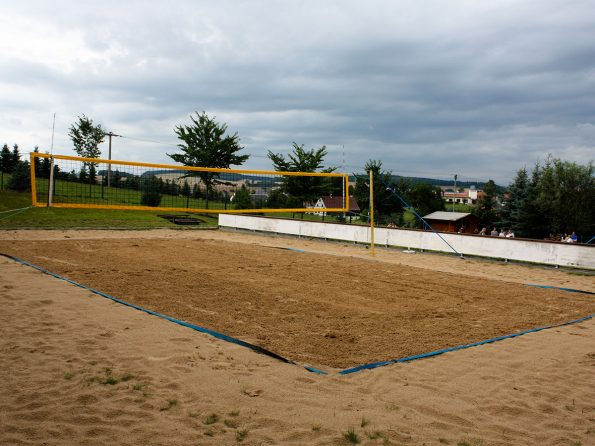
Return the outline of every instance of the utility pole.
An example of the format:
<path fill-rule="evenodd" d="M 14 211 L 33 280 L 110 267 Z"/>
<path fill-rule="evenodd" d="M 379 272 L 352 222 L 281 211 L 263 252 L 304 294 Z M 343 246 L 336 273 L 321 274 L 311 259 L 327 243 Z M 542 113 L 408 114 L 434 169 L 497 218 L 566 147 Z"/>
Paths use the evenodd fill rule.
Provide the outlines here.
<path fill-rule="evenodd" d="M 453 213 L 455 210 L 455 198 L 456 200 L 455 194 L 457 193 L 457 189 L 456 185 L 458 176 L 457 174 L 454 174 L 454 188 L 453 193 L 454 191 L 453 198 Z"/>
<path fill-rule="evenodd" d="M 108 158 L 111 162 L 112 156 L 112 137 L 123 137 L 120 135 L 114 134 L 114 133 L 110 131 L 109 133 L 104 133 L 106 134 L 104 135 L 109 137 L 109 153 Z M 108 163 L 107 188 L 108 187 L 109 188 L 111 184 L 111 163 Z"/>

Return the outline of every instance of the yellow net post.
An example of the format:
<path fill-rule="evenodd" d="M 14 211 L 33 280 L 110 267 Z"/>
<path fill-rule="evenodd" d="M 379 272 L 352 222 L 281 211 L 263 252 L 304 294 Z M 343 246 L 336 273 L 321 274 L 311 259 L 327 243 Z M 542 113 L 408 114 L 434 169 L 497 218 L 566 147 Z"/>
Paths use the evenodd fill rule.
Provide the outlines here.
<path fill-rule="evenodd" d="M 370 218 L 370 251 L 372 256 L 374 256 L 374 209 L 373 178 L 373 172 L 371 169 L 369 173 L 370 193 L 370 212 L 369 210 Z"/>

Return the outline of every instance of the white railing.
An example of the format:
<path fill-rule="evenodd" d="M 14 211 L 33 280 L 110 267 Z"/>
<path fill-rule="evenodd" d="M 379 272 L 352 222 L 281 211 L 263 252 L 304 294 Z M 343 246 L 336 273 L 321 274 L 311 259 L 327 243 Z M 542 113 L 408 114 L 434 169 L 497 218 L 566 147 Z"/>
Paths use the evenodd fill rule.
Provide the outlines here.
<path fill-rule="evenodd" d="M 550 265 L 591 269 L 595 269 L 595 246 L 520 239 L 513 239 L 485 236 L 448 233 L 441 233 L 442 237 L 461 254 L 519 261 Z M 252 216 L 219 214 L 219 226 L 224 227 L 325 239 L 342 240 L 360 243 L 370 243 L 370 232 L 368 227 L 363 226 Z M 379 245 L 445 252 L 452 252 L 448 245 L 435 234 L 430 231 L 380 228 L 375 228 L 375 243 Z"/>

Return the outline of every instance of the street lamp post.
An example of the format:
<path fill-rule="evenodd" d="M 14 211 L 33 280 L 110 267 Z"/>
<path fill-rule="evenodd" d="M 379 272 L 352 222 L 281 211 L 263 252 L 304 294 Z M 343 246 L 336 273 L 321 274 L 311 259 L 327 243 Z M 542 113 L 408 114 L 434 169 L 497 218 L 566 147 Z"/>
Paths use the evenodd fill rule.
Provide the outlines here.
<path fill-rule="evenodd" d="M 112 137 L 121 137 L 121 135 L 114 134 L 114 133 L 110 131 L 111 132 L 104 134 L 109 137 L 109 145 L 108 160 L 110 160 L 111 162 L 112 156 Z M 111 163 L 108 163 L 107 185 L 108 189 L 111 185 Z"/>
<path fill-rule="evenodd" d="M 457 191 L 456 184 L 458 176 L 457 174 L 454 174 L 454 182 L 453 199 L 453 212 L 455 211 L 455 207 L 456 195 Z"/>

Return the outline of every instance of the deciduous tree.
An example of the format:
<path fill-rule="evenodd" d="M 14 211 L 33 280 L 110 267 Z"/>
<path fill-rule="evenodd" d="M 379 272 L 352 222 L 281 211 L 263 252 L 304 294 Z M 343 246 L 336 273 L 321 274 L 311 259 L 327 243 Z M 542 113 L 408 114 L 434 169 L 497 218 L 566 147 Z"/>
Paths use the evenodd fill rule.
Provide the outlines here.
<path fill-rule="evenodd" d="M 177 145 L 183 153 L 167 154 L 174 160 L 187 166 L 221 168 L 229 168 L 233 165 L 241 165 L 248 159 L 250 155 L 241 155 L 237 153 L 244 148 L 239 144 L 239 134 L 226 135 L 227 125 L 218 123 L 215 119 L 210 117 L 203 110 L 202 114 L 196 113 L 196 116 L 191 116 L 191 125 L 179 125 L 175 127 L 175 133 L 183 143 Z M 213 185 L 219 175 L 215 172 L 190 172 L 188 176 L 198 176 L 205 185 L 207 208 L 209 197 L 212 193 Z"/>

